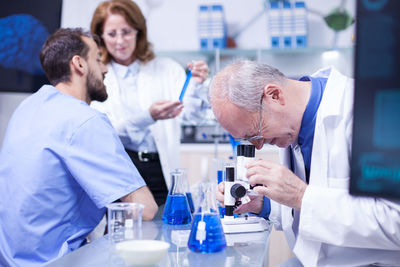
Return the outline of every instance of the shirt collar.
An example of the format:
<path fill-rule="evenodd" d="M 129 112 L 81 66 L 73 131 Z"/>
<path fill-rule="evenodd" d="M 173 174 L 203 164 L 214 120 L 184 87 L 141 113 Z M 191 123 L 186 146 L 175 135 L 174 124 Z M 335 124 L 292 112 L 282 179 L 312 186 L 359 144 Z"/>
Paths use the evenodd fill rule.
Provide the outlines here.
<path fill-rule="evenodd" d="M 139 68 L 140 68 L 139 64 L 137 60 L 136 60 L 127 66 L 119 64 L 114 61 L 112 61 L 112 65 L 114 69 L 117 74 L 117 76 L 124 79 L 125 78 L 130 74 L 135 75 L 139 72 Z"/>

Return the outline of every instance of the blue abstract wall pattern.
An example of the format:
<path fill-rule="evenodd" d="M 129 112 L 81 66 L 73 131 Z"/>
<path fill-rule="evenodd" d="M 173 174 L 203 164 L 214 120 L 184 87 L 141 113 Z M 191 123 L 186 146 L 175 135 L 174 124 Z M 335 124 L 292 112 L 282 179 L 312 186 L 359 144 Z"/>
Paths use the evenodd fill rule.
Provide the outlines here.
<path fill-rule="evenodd" d="M 39 56 L 41 48 L 43 44 L 49 35 L 48 31 L 39 20 L 28 14 L 17 14 L 0 19 L 0 45 L 0 65 L 6 68 L 13 68 L 25 71 L 32 74 L 44 74 L 40 64 Z"/>
<path fill-rule="evenodd" d="M 0 9 L 0 91 L 17 92 L 36 92 L 43 84 L 49 83 L 42 69 L 39 58 L 41 47 L 49 35 L 60 27 L 61 8 L 62 0 L 14 0 L 9 2 Z"/>

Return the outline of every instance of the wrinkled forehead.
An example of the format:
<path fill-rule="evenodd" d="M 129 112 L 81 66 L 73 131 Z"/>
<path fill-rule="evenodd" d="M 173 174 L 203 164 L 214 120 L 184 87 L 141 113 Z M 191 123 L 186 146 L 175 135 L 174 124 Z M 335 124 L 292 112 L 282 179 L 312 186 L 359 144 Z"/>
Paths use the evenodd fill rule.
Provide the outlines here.
<path fill-rule="evenodd" d="M 243 109 L 233 104 L 227 100 L 218 99 L 214 99 L 212 105 L 212 109 L 217 120 L 224 129 L 230 133 L 233 137 L 238 138 L 243 138 L 246 134 L 246 130 L 250 127 L 250 123 L 249 114 Z"/>

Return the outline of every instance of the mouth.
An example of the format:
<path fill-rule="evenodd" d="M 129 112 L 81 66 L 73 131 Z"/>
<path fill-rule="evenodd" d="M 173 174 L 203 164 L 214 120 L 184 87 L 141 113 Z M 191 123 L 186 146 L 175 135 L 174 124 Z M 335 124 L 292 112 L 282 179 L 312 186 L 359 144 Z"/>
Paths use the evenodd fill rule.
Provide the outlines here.
<path fill-rule="evenodd" d="M 126 48 L 116 48 L 115 50 L 119 52 L 122 52 L 126 50 Z"/>

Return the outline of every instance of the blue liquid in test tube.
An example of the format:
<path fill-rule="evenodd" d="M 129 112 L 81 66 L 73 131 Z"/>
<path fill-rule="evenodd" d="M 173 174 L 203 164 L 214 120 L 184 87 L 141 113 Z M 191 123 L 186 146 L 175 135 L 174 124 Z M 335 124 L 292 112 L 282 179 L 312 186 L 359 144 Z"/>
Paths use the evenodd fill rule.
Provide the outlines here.
<path fill-rule="evenodd" d="M 192 74 L 191 70 L 188 70 L 184 84 L 179 97 L 179 101 L 182 101 L 184 96 L 190 80 L 192 76 Z"/>
<path fill-rule="evenodd" d="M 218 252 L 224 250 L 226 247 L 226 242 L 225 235 L 223 231 L 221 222 L 218 214 L 215 211 L 214 213 L 200 214 L 196 214 L 192 226 L 192 230 L 189 237 L 188 245 L 189 249 L 195 252 L 208 253 Z M 193 229 L 198 229 L 198 225 L 201 220 L 206 224 L 205 229 L 206 233 L 205 240 L 198 240 L 198 232 Z"/>
<path fill-rule="evenodd" d="M 168 195 L 164 210 L 164 214 L 163 215 L 162 220 L 164 223 L 173 225 L 186 224 L 190 223 L 192 219 L 188 202 L 187 198 L 185 194 L 175 194 L 171 195 Z"/>
<path fill-rule="evenodd" d="M 190 209 L 191 213 L 193 214 L 195 210 L 193 201 L 191 192 L 187 192 L 186 194 Z"/>

